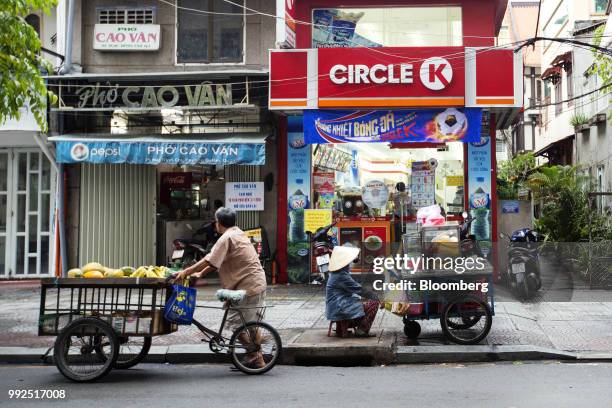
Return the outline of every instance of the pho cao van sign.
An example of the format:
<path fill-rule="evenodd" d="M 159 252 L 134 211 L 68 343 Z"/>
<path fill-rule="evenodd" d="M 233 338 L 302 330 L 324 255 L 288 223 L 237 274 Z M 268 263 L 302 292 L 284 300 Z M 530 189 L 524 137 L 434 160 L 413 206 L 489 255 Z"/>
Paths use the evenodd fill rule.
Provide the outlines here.
<path fill-rule="evenodd" d="M 96 24 L 94 28 L 93 50 L 108 51 L 155 51 L 159 50 L 160 44 L 160 25 L 150 24 Z"/>
<path fill-rule="evenodd" d="M 225 196 L 225 206 L 237 211 L 264 211 L 264 182 L 230 182 L 226 183 Z"/>

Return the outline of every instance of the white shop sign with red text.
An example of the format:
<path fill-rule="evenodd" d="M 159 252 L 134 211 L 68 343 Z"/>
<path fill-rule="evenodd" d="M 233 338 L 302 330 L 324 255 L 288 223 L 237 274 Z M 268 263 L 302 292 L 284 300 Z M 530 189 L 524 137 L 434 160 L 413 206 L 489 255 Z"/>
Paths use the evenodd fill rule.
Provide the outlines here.
<path fill-rule="evenodd" d="M 94 28 L 93 49 L 104 51 L 155 51 L 159 50 L 160 44 L 160 25 L 152 24 L 96 24 Z"/>

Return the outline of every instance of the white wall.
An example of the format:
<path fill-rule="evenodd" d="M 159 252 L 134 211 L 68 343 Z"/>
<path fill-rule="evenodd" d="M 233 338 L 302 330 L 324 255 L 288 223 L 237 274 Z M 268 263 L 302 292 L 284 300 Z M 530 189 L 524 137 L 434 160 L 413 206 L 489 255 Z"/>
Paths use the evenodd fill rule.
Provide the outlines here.
<path fill-rule="evenodd" d="M 594 0 L 542 0 L 540 24 L 543 28 L 545 36 L 552 36 L 560 38 L 566 38 L 571 37 L 577 20 L 595 20 L 605 18 L 604 15 L 594 13 Z M 536 151 L 554 142 L 574 134 L 574 130 L 570 123 L 572 117 L 585 101 L 579 100 L 574 102 L 563 103 L 560 114 L 555 114 L 555 106 L 550 106 L 544 109 L 543 116 L 543 133 L 540 137 L 536 137 Z M 542 72 L 548 68 L 555 57 L 569 51 L 573 51 L 573 69 L 572 73 L 574 96 L 582 93 L 584 80 L 583 73 L 592 62 L 592 55 L 587 51 L 564 44 L 544 41 L 539 44 L 542 51 Z M 562 87 L 561 100 L 568 99 L 567 74 L 563 69 L 561 79 Z M 551 92 L 551 102 L 555 102 L 554 84 L 548 82 Z M 555 28 L 554 22 L 560 20 L 563 15 L 567 15 L 566 21 Z"/>

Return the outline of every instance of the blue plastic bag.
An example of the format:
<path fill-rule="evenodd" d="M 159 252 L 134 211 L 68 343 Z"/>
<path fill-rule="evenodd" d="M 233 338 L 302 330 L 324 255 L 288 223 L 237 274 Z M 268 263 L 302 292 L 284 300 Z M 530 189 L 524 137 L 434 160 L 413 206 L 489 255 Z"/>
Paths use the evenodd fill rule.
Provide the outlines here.
<path fill-rule="evenodd" d="M 164 318 L 169 321 L 181 325 L 190 325 L 192 322 L 195 309 L 197 292 L 195 288 L 186 287 L 181 285 L 172 285 L 173 292 L 166 304 L 164 310 Z"/>

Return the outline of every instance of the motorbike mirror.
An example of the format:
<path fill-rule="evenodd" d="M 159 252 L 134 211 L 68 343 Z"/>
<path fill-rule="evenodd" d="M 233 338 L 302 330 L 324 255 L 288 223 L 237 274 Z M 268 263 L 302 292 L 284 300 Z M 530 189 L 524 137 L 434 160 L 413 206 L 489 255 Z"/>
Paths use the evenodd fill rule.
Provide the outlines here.
<path fill-rule="evenodd" d="M 192 228 L 191 224 L 187 223 L 186 225 L 185 223 L 185 227 L 189 230 L 191 231 L 193 230 L 193 226 Z"/>
<path fill-rule="evenodd" d="M 463 211 L 462 214 L 463 219 L 467 219 L 468 217 L 468 213 L 465 211 Z"/>
<path fill-rule="evenodd" d="M 502 232 L 500 232 L 499 235 L 499 237 L 504 239 L 508 239 L 508 236 Z"/>

